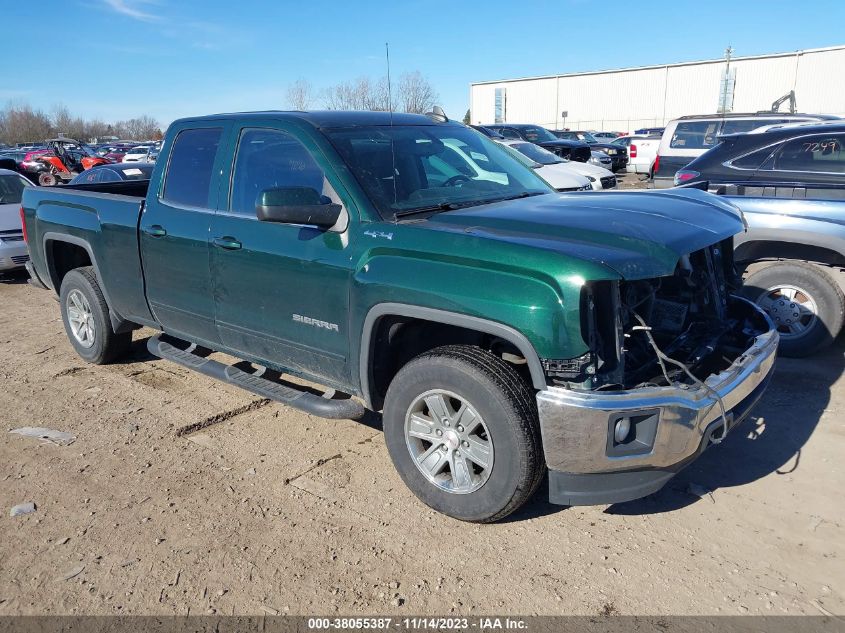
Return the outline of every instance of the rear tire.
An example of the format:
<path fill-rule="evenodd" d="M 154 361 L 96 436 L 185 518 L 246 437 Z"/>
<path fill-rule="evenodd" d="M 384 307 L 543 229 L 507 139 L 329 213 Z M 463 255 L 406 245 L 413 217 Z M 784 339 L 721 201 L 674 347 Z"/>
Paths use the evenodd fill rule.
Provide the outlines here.
<path fill-rule="evenodd" d="M 845 316 L 845 297 L 839 284 L 823 267 L 801 261 L 780 261 L 753 270 L 744 281 L 743 295 L 756 303 L 766 311 L 775 323 L 781 336 L 779 352 L 786 357 L 803 357 L 811 355 L 832 343 L 841 330 Z"/>
<path fill-rule="evenodd" d="M 440 347 L 407 363 L 392 380 L 386 396 L 383 419 L 386 443 L 395 467 L 408 487 L 420 500 L 437 511 L 460 520 L 476 522 L 492 522 L 503 518 L 518 509 L 533 495 L 546 472 L 534 392 L 508 363 L 476 346 L 455 345 Z"/>
<path fill-rule="evenodd" d="M 108 307 L 95 275 L 92 267 L 83 267 L 68 272 L 62 281 L 60 296 L 61 314 L 67 336 L 79 356 L 88 362 L 94 364 L 106 364 L 124 355 L 128 352 L 132 339 L 132 332 L 128 332 L 117 334 L 112 330 Z"/>

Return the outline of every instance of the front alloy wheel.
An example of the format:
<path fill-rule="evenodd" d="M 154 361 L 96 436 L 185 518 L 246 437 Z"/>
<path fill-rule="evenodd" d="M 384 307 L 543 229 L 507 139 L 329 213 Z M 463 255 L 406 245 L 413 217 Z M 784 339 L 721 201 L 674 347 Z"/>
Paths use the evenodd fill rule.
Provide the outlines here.
<path fill-rule="evenodd" d="M 405 420 L 405 434 L 407 446 L 418 469 L 433 484 L 444 491 L 455 494 L 467 494 L 475 491 L 485 484 L 492 471 L 494 455 L 493 445 L 487 428 L 482 417 L 467 400 L 449 391 L 436 389 L 418 396 L 409 407 Z"/>

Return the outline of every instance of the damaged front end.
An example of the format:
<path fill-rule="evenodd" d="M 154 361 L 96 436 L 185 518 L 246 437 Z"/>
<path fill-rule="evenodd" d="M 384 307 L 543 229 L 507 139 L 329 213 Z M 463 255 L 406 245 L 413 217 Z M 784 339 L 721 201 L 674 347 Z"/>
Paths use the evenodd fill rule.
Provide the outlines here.
<path fill-rule="evenodd" d="M 734 270 L 731 239 L 726 240 L 681 257 L 672 275 L 649 279 L 589 282 L 582 289 L 582 334 L 590 351 L 577 359 L 544 362 L 549 388 L 537 394 L 545 453 L 550 472 L 550 500 L 569 505 L 621 502 L 655 492 L 680 469 L 744 418 L 764 390 L 774 364 L 778 336 L 767 316 L 753 304 L 733 294 L 741 283 Z"/>
<path fill-rule="evenodd" d="M 595 390 L 619 390 L 678 384 L 692 385 L 696 382 L 678 365 L 661 363 L 657 350 L 684 365 L 695 378 L 702 380 L 729 367 L 750 345 L 755 338 L 770 329 L 766 317 L 747 302 L 731 295 L 739 288 L 740 280 L 734 269 L 731 239 L 681 257 L 672 276 L 638 280 L 587 282 L 582 291 L 582 334 L 590 350 L 586 355 L 566 361 L 545 361 L 545 368 L 550 383 L 572 389 Z"/>

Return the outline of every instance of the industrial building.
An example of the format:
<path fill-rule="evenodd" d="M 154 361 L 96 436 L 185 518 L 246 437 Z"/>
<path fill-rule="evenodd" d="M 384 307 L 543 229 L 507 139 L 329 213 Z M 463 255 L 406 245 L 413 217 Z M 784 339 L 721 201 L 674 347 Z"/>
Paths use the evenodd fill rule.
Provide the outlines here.
<path fill-rule="evenodd" d="M 551 129 L 589 129 L 626 132 L 643 127 L 658 127 L 679 116 L 721 112 L 753 112 L 770 109 L 776 99 L 794 90 L 799 112 L 845 115 L 845 82 L 840 81 L 841 69 L 845 67 L 845 45 L 832 47 L 744 57 L 732 57 L 729 51 L 723 59 L 665 64 L 661 65 L 473 83 L 470 88 L 471 122 L 475 124 L 508 122 L 538 124 Z"/>

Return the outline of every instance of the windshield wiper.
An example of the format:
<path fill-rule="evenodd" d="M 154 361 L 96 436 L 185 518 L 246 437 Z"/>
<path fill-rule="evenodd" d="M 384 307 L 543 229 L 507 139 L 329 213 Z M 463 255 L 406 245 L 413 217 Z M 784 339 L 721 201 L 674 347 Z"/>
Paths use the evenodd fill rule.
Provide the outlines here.
<path fill-rule="evenodd" d="M 466 206 L 455 202 L 446 202 L 445 201 L 433 205 L 395 212 L 394 217 L 397 218 L 419 214 L 441 211 L 446 211 L 458 209 L 462 206 Z"/>

